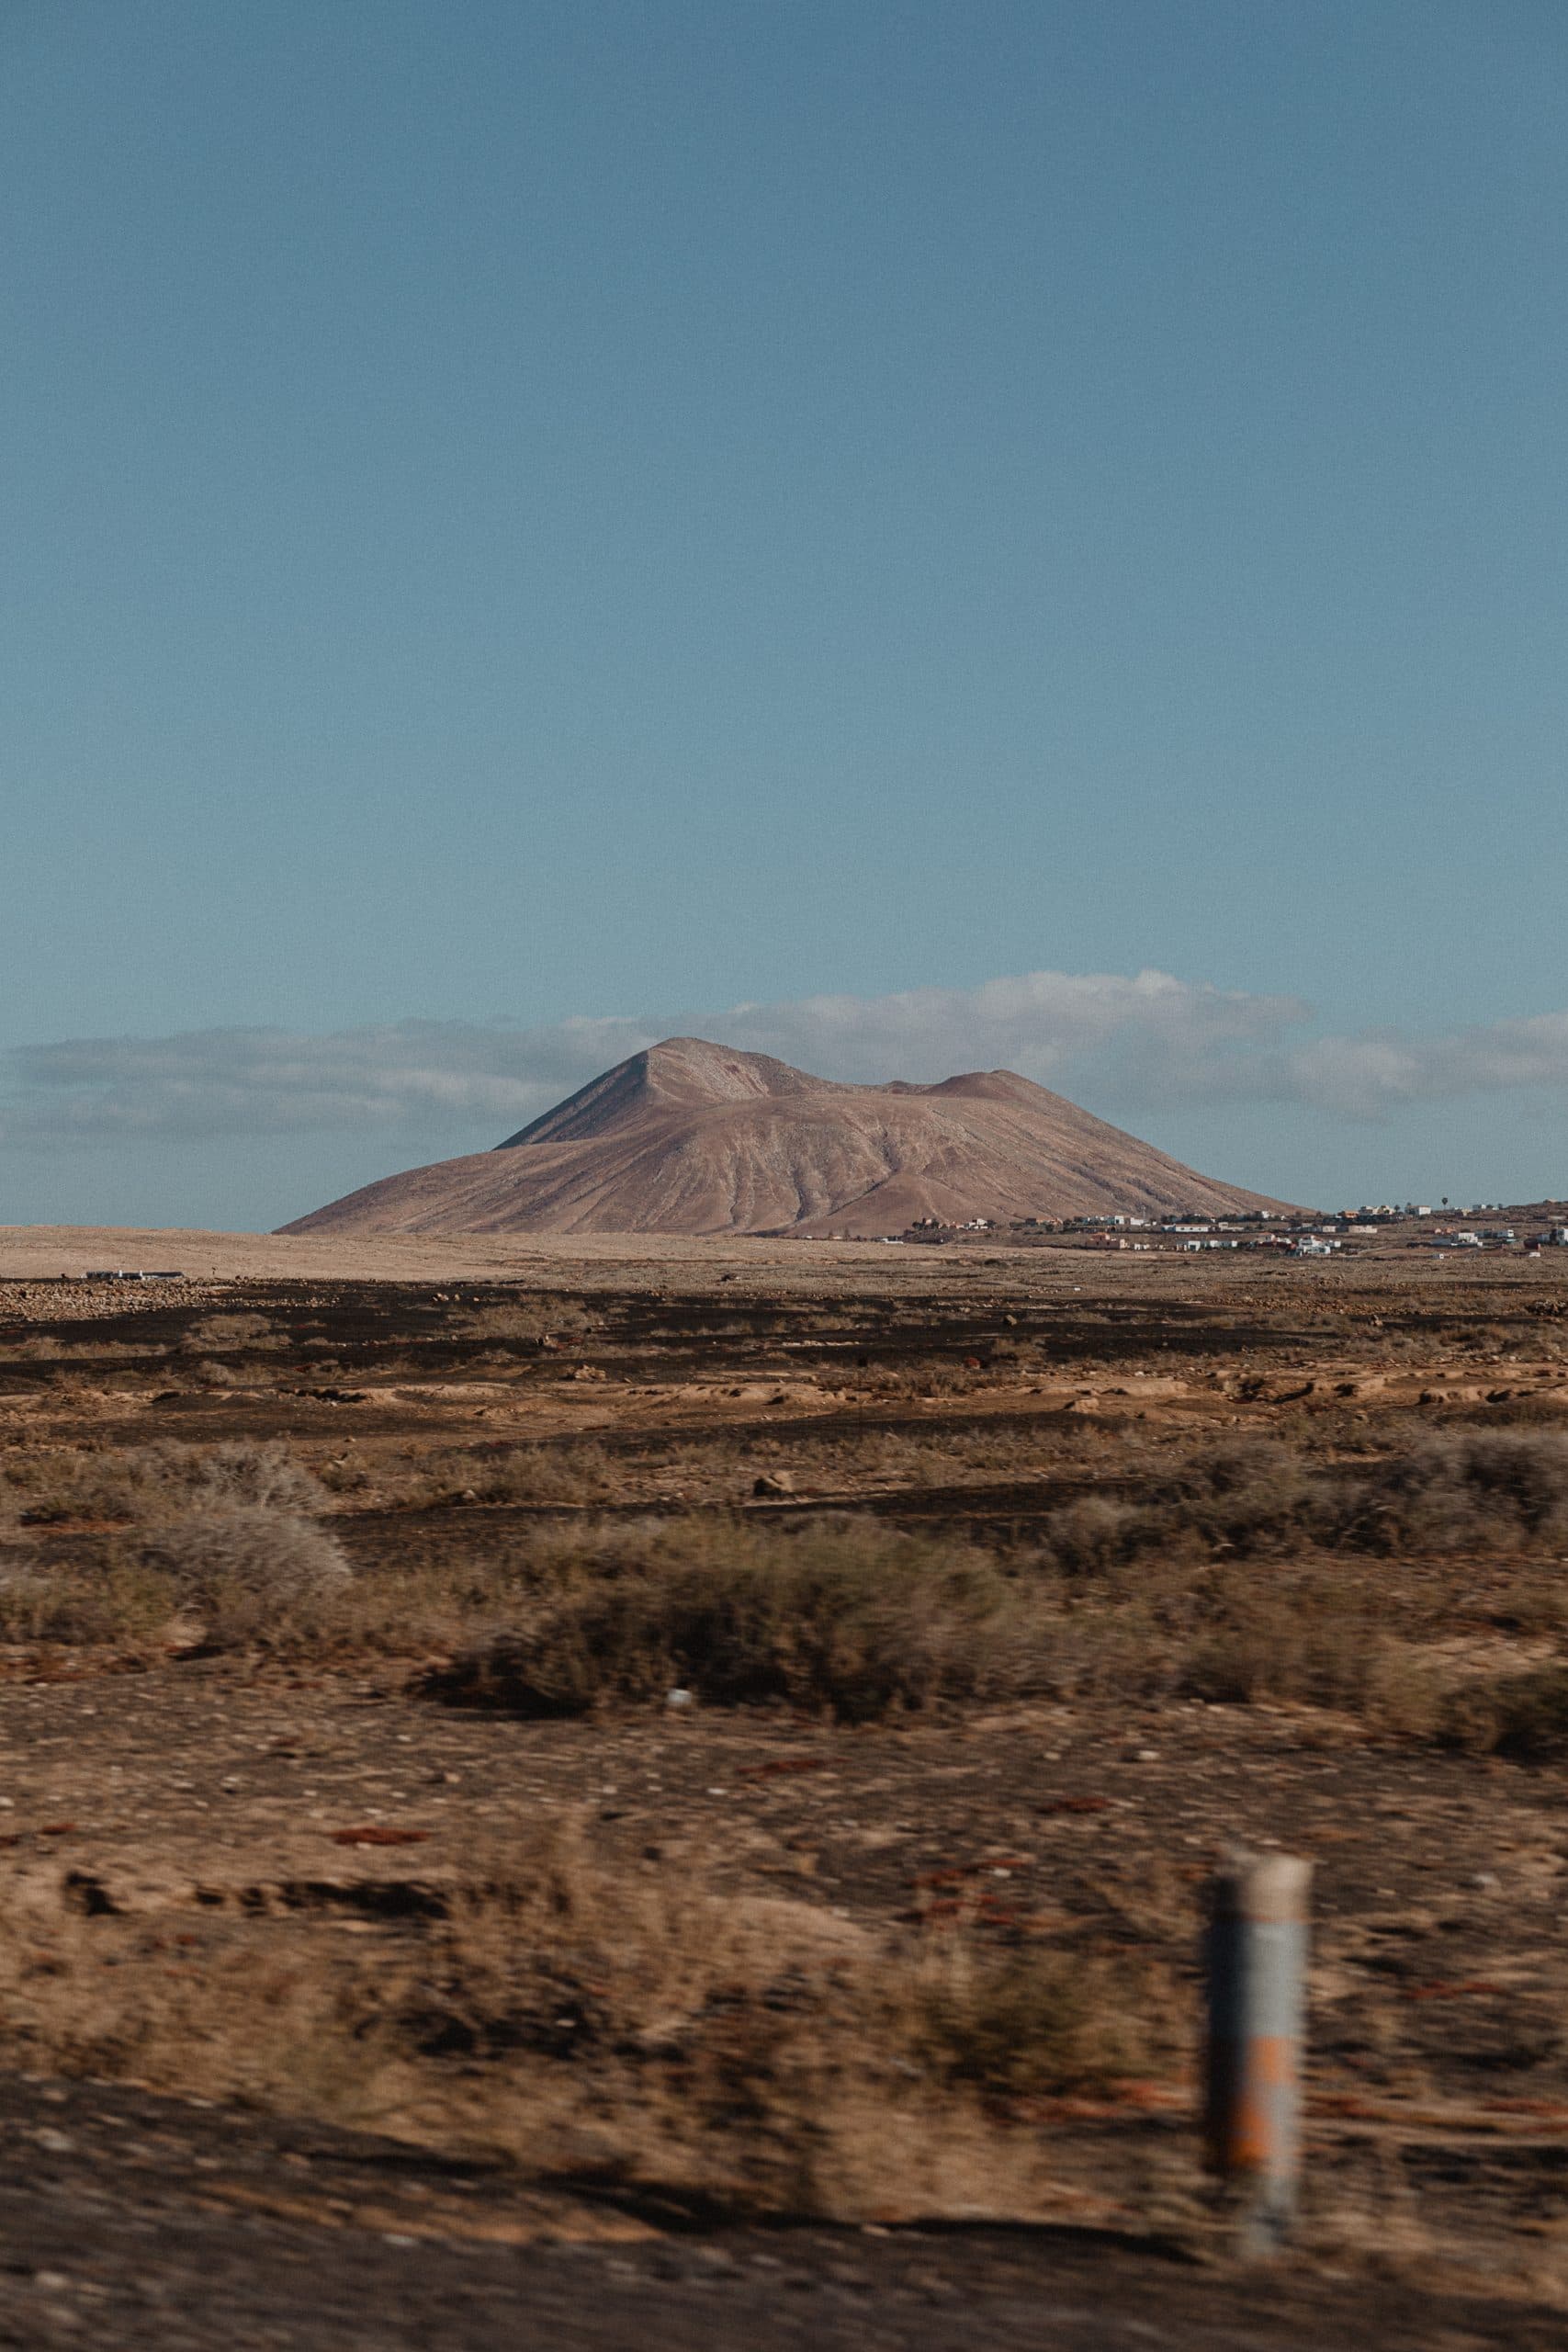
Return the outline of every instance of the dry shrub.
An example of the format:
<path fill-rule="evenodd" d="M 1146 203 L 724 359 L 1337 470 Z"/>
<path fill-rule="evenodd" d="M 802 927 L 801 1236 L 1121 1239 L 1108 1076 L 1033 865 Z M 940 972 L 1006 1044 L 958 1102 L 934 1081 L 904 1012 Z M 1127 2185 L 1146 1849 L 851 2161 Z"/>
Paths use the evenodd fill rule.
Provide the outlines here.
<path fill-rule="evenodd" d="M 1319 1499 L 1316 1482 L 1298 1454 L 1278 1442 L 1258 1437 L 1217 1446 L 1201 1456 L 1181 1497 L 1190 1522 L 1210 1543 L 1245 1549 L 1260 1540 L 1287 1534 L 1312 1518 Z"/>
<path fill-rule="evenodd" d="M 464 1490 L 482 1503 L 581 1502 L 605 1499 L 613 1483 L 610 1464 L 603 1448 L 587 1442 L 566 1449 L 541 1445 L 521 1446 L 501 1456 L 470 1463 Z"/>
<path fill-rule="evenodd" d="M 203 1506 L 238 1505 L 309 1513 L 323 1509 L 329 1497 L 322 1484 L 282 1445 L 231 1440 L 209 1451 L 169 1449 L 163 1456 L 168 1483 L 183 1485 Z"/>
<path fill-rule="evenodd" d="M 597 2042 L 625 2045 L 642 2056 L 675 2053 L 720 1984 L 743 1985 L 760 1956 L 740 1914 L 723 1910 L 691 1870 L 649 1871 L 608 1866 L 592 1854 L 580 1820 L 540 1824 L 473 1857 L 469 1874 L 446 1903 L 399 1996 L 394 2012 L 400 2035 L 424 2056 L 468 2058 L 528 2051 L 552 2057 L 581 2056 Z"/>
<path fill-rule="evenodd" d="M 1336 1533 L 1379 1550 L 1471 1548 L 1485 1545 L 1522 1548 L 1568 1540 L 1568 1436 L 1557 1430 L 1509 1428 L 1447 1431 L 1371 1467 L 1348 1495 Z"/>
<path fill-rule="evenodd" d="M 201 1616 L 209 1641 L 223 1647 L 283 1645 L 316 1634 L 347 1590 L 352 1571 L 337 1542 L 311 1521 L 291 1512 L 256 1504 L 209 1503 L 167 1523 L 148 1546 L 149 1562 L 166 1575 L 180 1600 Z"/>
<path fill-rule="evenodd" d="M 618 1470 L 602 1446 L 590 1440 L 563 1444 L 532 1443 L 479 1451 L 435 1445 L 426 1452 L 404 1447 L 400 1462 L 388 1463 L 363 1453 L 322 1465 L 321 1482 L 334 1493 L 351 1493 L 384 1508 L 420 1510 L 465 1504 L 568 1505 L 612 1499 L 621 1482 Z"/>
<path fill-rule="evenodd" d="M 7 1506 L 34 1524 L 81 1518 L 129 1517 L 139 1499 L 151 1491 L 152 1483 L 140 1454 L 82 1449 L 51 1449 L 36 1453 L 17 1452 L 6 1458 L 0 1473 Z"/>
<path fill-rule="evenodd" d="M 529 1443 L 485 1456 L 457 1453 L 435 1456 L 425 1469 L 426 1499 L 432 1502 L 468 1501 L 491 1504 L 577 1503 L 607 1498 L 614 1483 L 611 1465 L 603 1448 L 590 1442 L 565 1447 Z"/>
<path fill-rule="evenodd" d="M 590 1317 L 581 1304 L 551 1294 L 489 1304 L 454 1320 L 454 1330 L 460 1337 L 491 1342 L 536 1342 L 549 1335 L 581 1331 L 589 1327 Z"/>
<path fill-rule="evenodd" d="M 1552 1664 L 1514 1673 L 1469 1679 L 1450 1691 L 1438 1732 L 1442 1743 L 1472 1752 L 1495 1753 L 1526 1761 L 1559 1761 L 1568 1755 L 1568 1667 Z"/>
<path fill-rule="evenodd" d="M 17 1508 L 35 1521 L 98 1518 L 154 1521 L 196 1503 L 206 1506 L 230 1502 L 314 1511 L 326 1505 L 326 1489 L 281 1445 L 231 1441 L 209 1449 L 169 1444 L 121 1449 L 61 1448 L 8 1457 L 1 1476 Z"/>
<path fill-rule="evenodd" d="M 1025 2095 L 1095 2086 L 1146 2070 L 1151 2058 L 1149 1988 L 1126 1968 L 1050 1951 L 989 1951 L 956 1937 L 917 1967 L 909 1988 L 910 2046 L 944 2079 L 991 2093 Z"/>
<path fill-rule="evenodd" d="M 287 1345 L 287 1340 L 276 1339 L 268 1317 L 252 1311 L 210 1315 L 190 1323 L 180 1343 L 188 1351 L 201 1353 L 212 1348 L 252 1346 L 265 1341 L 274 1345 Z"/>
<path fill-rule="evenodd" d="M 961 1544 L 919 1538 L 843 1515 L 785 1532 L 713 1520 L 599 1525 L 543 1534 L 532 1555 L 536 1591 L 518 1607 L 513 1623 L 476 1645 L 433 1686 L 451 1699 L 536 1715 L 581 1713 L 604 1700 L 649 1700 L 679 1685 L 721 1705 L 781 1700 L 856 1721 L 940 1700 L 1023 1688 L 1029 1679 L 1028 1621 L 1015 1588 L 990 1556 Z"/>
<path fill-rule="evenodd" d="M 1066 1576 L 1074 1578 L 1104 1575 L 1129 1563 L 1149 1541 L 1149 1516 L 1145 1510 L 1108 1498 L 1088 1497 L 1051 1515 L 1047 1523 L 1046 1541 L 1048 1556 Z"/>
<path fill-rule="evenodd" d="M 1146 1554 L 1257 1555 L 1309 1545 L 1396 1555 L 1416 1550 L 1543 1547 L 1568 1541 L 1568 1437 L 1557 1430 L 1511 1428 L 1427 1435 L 1370 1462 L 1341 1464 L 1309 1461 L 1270 1439 L 1246 1439 L 1197 1455 L 1153 1499 L 1134 1504 L 1091 1497 L 1052 1515 L 1046 1524 L 1046 1547 L 1065 1573 L 1077 1576 L 1104 1575 Z"/>
<path fill-rule="evenodd" d="M 1386 1732 L 1421 1735 L 1435 1725 L 1439 1703 L 1437 1680 L 1417 1649 L 1383 1631 L 1375 1595 L 1348 1576 L 1318 1570 L 1278 1575 L 1266 1580 L 1227 1577 L 1205 1598 L 1204 1623 L 1194 1632 L 1180 1663 L 1177 1683 L 1186 1694 L 1222 1702 L 1297 1702 L 1351 1713 Z"/>
<path fill-rule="evenodd" d="M 1049 1516 L 1045 1530 L 1046 1550 L 1065 1574 L 1075 1577 L 1104 1576 L 1153 1551 L 1181 1555 L 1258 1552 L 1301 1541 L 1322 1517 L 1320 1484 L 1291 1451 L 1266 1440 L 1239 1441 L 1210 1451 L 1185 1464 L 1165 1493 L 1138 1504 L 1103 1497 L 1088 1497 Z"/>

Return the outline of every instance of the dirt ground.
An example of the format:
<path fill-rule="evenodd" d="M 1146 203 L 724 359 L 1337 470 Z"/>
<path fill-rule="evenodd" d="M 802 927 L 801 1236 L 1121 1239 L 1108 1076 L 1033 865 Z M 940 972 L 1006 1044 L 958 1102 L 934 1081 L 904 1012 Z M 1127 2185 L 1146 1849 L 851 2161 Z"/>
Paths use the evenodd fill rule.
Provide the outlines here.
<path fill-rule="evenodd" d="M 0 2278 L 0 2343 L 30 2346 L 94 2341 L 129 2347 L 419 2347 L 421 2352 L 505 2352 L 523 2341 L 607 2351 L 635 2341 L 662 2352 L 729 2347 L 930 2352 L 985 2344 L 1024 2352 L 1332 2351 L 1355 2339 L 1399 2352 L 1460 2352 L 1497 2344 L 1539 2352 L 1562 2342 L 1558 2314 L 1463 2296 L 1428 2296 L 1393 2280 L 1324 2270 L 1228 2274 L 1197 2268 L 1154 2246 L 1082 2233 L 969 2228 L 843 2231 L 818 2226 L 694 2228 L 662 2216 L 642 2223 L 601 2213 L 589 2230 L 477 2164 L 423 2162 L 401 2143 L 309 2124 L 258 2120 L 117 2087 L 13 2079 L 0 2087 L 9 2160 L 0 2177 L 0 2225 L 8 2252 Z"/>
<path fill-rule="evenodd" d="M 1463 1265 L 1377 1251 L 1330 1267 L 1116 1262 L 1075 1252 L 738 1244 L 534 1250 L 400 1244 L 334 1272 L 328 1247 L 178 1237 L 32 1236 L 0 1245 L 0 1538 L 27 1605 L 0 1641 L 0 2049 L 6 2245 L 0 2342 L 499 2346 L 527 2327 L 559 2345 L 1124 2345 L 1555 2344 L 1568 2302 L 1568 1785 L 1552 1737 L 1453 1731 L 1452 1695 L 1556 1669 L 1567 1539 L 1477 1521 L 1372 1550 L 1314 1533 L 1303 1594 L 1333 1589 L 1341 1649 L 1382 1642 L 1410 1687 L 1308 1661 L 1295 1679 L 1196 1667 L 1186 1591 L 1270 1590 L 1302 1556 L 1182 1521 L 1108 1576 L 1071 1567 L 1082 1505 L 1162 1508 L 1215 1447 L 1268 1444 L 1326 1482 L 1504 1430 L 1550 1451 L 1568 1424 L 1568 1271 L 1551 1257 Z M 606 1693 L 573 1713 L 464 1703 L 449 1663 L 565 1529 L 741 1530 L 762 1543 L 853 1523 L 1055 1579 L 1059 1673 L 881 1710 Z M 1315 1861 L 1305 2203 L 1296 2251 L 1267 2276 L 1235 2269 L 1200 2164 L 1195 2126 L 1201 1889 L 1234 1842 L 1305 1852 Z M 326 1488 L 316 1515 L 351 1564 L 360 1615 L 310 1637 L 221 1643 L 188 1604 L 162 1623 L 137 1580 L 159 1545 L 145 1482 L 231 1448 L 287 1454 Z M 849 2088 L 845 2059 L 891 1975 L 926 1996 L 951 1952 L 1011 2000 L 1032 1969 L 1124 2011 L 1116 2049 L 1071 2019 L 1027 2079 L 993 2043 L 1042 2030 L 1034 2010 L 980 2021 L 945 2071 L 896 2018 Z M 474 1906 L 527 1862 L 587 1924 L 543 1987 L 525 1976 L 544 1913 Z M 53 1276 L 188 1261 L 184 1281 L 121 1286 Z M 640 1937 L 659 1966 L 615 1973 Z"/>

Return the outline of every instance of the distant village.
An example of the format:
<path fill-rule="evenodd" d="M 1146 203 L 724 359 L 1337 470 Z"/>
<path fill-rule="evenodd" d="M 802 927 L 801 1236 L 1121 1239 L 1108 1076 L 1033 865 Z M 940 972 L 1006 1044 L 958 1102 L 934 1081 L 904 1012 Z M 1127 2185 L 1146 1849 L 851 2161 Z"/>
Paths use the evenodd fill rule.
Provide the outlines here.
<path fill-rule="evenodd" d="M 1328 1216 L 1258 1210 L 1216 1216 L 1192 1211 L 1146 1216 L 1122 1214 L 1056 1218 L 1035 1216 L 1006 1221 L 979 1217 L 952 1225 L 933 1216 L 919 1219 L 899 1234 L 880 1237 L 887 1242 L 936 1245 L 1005 1236 L 1012 1245 L 1037 1242 L 1100 1250 L 1158 1253 L 1258 1250 L 1311 1259 L 1329 1259 L 1350 1245 L 1379 1242 L 1431 1251 L 1539 1250 L 1568 1247 L 1568 1204 L 1549 1201 L 1529 1211 L 1505 1211 L 1500 1204 L 1476 1204 L 1465 1211 L 1415 1204 L 1364 1205 Z M 1512 1215 L 1514 1223 L 1481 1223 L 1481 1219 Z"/>

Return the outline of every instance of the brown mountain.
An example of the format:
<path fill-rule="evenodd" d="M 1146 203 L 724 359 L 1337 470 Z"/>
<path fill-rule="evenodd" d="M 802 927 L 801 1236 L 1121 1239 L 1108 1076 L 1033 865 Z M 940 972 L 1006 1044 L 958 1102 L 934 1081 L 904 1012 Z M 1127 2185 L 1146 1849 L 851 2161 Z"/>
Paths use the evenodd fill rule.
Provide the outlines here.
<path fill-rule="evenodd" d="M 692 1039 L 672 1039 L 627 1058 L 492 1150 L 412 1170 L 361 1189 L 283 1228 L 291 1233 L 603 1231 L 875 1235 L 898 1232 L 919 1218 L 968 1219 L 1279 1208 L 1285 1204 L 1204 1177 L 1010 1070 L 962 1074 L 933 1084 L 850 1085 L 815 1078 L 771 1057 Z"/>

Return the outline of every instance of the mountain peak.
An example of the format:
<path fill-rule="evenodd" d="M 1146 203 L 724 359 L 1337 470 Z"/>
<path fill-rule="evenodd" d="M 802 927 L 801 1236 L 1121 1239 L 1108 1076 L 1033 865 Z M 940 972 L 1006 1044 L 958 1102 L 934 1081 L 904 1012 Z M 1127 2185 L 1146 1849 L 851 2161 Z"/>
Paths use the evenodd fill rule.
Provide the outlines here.
<path fill-rule="evenodd" d="M 503 1150 L 537 1143 L 580 1141 L 612 1134 L 653 1111 L 694 1110 L 767 1096 L 785 1096 L 833 1090 L 833 1082 L 814 1078 L 772 1057 L 692 1037 L 671 1037 L 633 1054 L 495 1148 Z"/>

